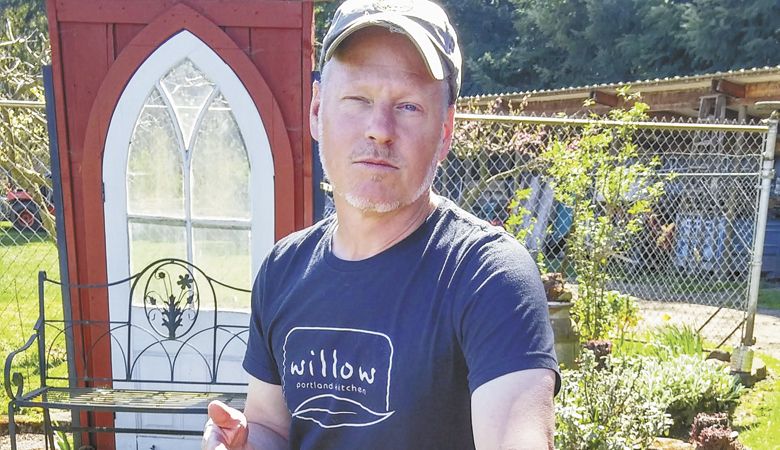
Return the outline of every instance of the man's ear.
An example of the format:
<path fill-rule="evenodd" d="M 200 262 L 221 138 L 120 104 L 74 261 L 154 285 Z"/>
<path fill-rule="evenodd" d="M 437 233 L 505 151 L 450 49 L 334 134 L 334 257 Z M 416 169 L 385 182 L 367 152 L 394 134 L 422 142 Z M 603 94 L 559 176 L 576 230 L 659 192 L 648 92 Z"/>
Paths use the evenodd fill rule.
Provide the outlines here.
<path fill-rule="evenodd" d="M 438 156 L 439 163 L 446 158 L 452 144 L 454 128 L 455 105 L 450 105 L 447 110 L 443 126 L 444 128 L 442 138 L 442 144 Z"/>
<path fill-rule="evenodd" d="M 319 128 L 320 112 L 321 102 L 320 81 L 314 81 L 312 85 L 312 100 L 310 106 L 309 117 L 310 129 L 310 133 L 313 139 L 318 140 L 319 138 Z"/>

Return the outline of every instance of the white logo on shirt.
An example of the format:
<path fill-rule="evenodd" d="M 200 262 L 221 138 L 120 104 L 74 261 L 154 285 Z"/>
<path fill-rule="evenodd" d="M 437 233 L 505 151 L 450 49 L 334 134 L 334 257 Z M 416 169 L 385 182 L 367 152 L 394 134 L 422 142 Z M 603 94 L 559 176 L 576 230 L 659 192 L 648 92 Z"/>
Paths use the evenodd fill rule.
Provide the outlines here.
<path fill-rule="evenodd" d="M 319 327 L 295 327 L 288 332 L 283 347 L 283 364 L 282 385 L 289 405 L 297 404 L 291 411 L 294 418 L 313 421 L 323 428 L 350 427 L 363 427 L 379 423 L 395 413 L 390 408 L 390 386 L 393 358 L 393 345 L 389 337 L 382 333 L 358 329 Z"/>

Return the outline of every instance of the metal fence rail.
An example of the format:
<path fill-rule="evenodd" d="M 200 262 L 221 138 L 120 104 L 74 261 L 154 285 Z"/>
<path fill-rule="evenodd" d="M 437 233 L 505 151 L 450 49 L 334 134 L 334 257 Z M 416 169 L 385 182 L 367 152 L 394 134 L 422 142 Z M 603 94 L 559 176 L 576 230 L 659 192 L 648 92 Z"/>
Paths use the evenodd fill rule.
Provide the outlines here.
<path fill-rule="evenodd" d="M 666 184 L 664 194 L 651 212 L 642 218 L 642 228 L 626 251 L 609 263 L 610 287 L 639 299 L 644 327 L 669 322 L 687 323 L 702 331 L 716 345 L 726 341 L 736 344 L 743 335 L 751 298 L 757 296 L 756 259 L 756 233 L 760 220 L 760 199 L 763 163 L 774 151 L 774 139 L 769 143 L 767 136 L 775 124 L 697 123 L 651 121 L 634 124 L 633 141 L 638 147 L 638 159 L 660 158 L 659 175 L 675 174 Z M 619 126 L 620 122 L 550 117 L 532 117 L 459 114 L 453 147 L 438 173 L 434 189 L 476 215 L 497 225 L 503 225 L 510 215 L 509 204 L 517 190 L 531 188 L 531 193 L 523 206 L 533 213 L 524 223 L 536 223 L 525 244 L 533 254 L 541 254 L 546 267 L 564 273 L 572 282 L 575 275 L 567 256 L 570 252 L 567 242 L 572 226 L 571 209 L 555 201 L 551 184 L 539 164 L 538 156 L 554 138 L 565 141 L 576 141 L 589 123 L 607 127 Z"/>

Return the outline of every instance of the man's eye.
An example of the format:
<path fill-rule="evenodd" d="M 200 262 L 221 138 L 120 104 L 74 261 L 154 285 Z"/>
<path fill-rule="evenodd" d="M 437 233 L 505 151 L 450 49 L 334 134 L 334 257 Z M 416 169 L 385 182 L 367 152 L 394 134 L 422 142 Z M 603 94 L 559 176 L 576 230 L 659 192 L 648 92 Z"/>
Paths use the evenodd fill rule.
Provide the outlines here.
<path fill-rule="evenodd" d="M 399 109 L 401 109 L 404 111 L 411 112 L 415 112 L 420 111 L 420 108 L 416 105 L 406 103 L 408 104 L 403 104 L 399 106 Z"/>

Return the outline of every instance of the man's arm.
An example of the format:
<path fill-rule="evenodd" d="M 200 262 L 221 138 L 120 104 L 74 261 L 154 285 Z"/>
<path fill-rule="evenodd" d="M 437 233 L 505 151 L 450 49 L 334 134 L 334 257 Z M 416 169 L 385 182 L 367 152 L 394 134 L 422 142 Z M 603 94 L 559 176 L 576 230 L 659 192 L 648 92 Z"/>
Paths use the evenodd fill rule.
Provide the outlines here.
<path fill-rule="evenodd" d="M 244 413 L 228 407 L 223 404 L 209 405 L 209 415 L 210 419 L 205 428 L 202 446 L 203 450 L 272 450 L 288 448 L 289 428 L 291 417 L 285 403 L 281 386 L 267 383 L 250 376 L 247 398 Z"/>
<path fill-rule="evenodd" d="M 517 450 L 553 449 L 554 412 L 553 399 L 556 380 L 555 371 L 548 369 L 529 369 L 513 372 L 496 378 L 478 387 L 472 394 L 472 424 L 476 448 L 480 450 L 508 449 Z"/>
<path fill-rule="evenodd" d="M 270 384 L 250 376 L 250 380 L 245 411 L 249 428 L 249 440 L 250 448 L 257 450 L 284 449 L 288 448 L 289 429 L 291 417 L 286 405 L 281 385 Z"/>

